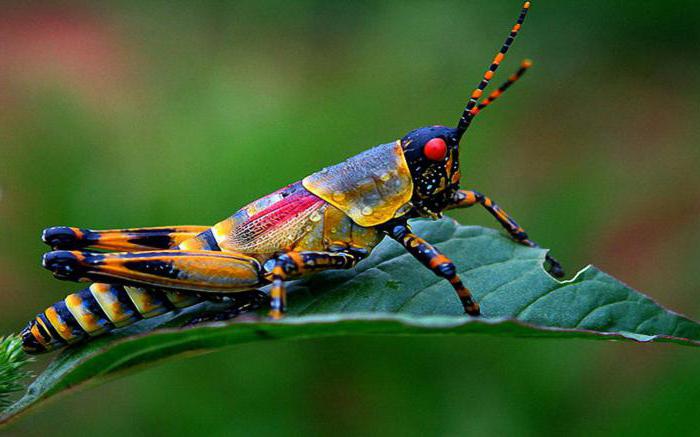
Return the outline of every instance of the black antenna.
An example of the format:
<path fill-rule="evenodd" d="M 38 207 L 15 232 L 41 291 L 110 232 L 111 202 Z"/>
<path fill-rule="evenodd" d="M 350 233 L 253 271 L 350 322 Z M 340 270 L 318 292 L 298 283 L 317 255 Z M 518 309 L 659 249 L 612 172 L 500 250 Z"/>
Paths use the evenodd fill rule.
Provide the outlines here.
<path fill-rule="evenodd" d="M 477 106 L 478 101 L 489 82 L 493 77 L 495 72 L 502 61 L 518 33 L 530 7 L 531 1 L 525 1 L 520 14 L 516 22 L 498 53 L 497 53 L 488 69 L 485 73 L 481 81 L 471 95 L 460 120 L 457 127 L 459 137 L 461 137 L 471 124 L 471 122 L 478 111 Z"/>

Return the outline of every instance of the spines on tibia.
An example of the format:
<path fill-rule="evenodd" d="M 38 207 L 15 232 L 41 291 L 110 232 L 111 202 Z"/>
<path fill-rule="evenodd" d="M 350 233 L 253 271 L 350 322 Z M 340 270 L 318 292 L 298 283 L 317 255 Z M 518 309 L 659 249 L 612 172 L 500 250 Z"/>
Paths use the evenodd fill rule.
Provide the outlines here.
<path fill-rule="evenodd" d="M 37 354 L 54 350 L 134 323 L 142 319 L 154 317 L 179 308 L 183 308 L 201 302 L 202 298 L 177 292 L 154 289 L 147 289 L 99 283 L 94 283 L 89 287 L 69 295 L 65 299 L 54 304 L 41 313 L 21 331 L 23 349 L 30 354 Z"/>

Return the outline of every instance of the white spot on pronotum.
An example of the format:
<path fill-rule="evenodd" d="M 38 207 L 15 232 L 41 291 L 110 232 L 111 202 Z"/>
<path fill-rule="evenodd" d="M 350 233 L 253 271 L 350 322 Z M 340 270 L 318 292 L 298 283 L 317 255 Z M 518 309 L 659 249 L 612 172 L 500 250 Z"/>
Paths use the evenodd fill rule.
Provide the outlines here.
<path fill-rule="evenodd" d="M 361 211 L 362 215 L 369 216 L 373 214 L 373 208 L 368 206 L 365 206 Z"/>

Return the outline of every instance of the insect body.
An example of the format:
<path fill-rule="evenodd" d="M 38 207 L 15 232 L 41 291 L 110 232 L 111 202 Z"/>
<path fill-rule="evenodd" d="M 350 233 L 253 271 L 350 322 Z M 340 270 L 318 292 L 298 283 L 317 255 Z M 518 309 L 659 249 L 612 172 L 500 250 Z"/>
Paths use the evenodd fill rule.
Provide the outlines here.
<path fill-rule="evenodd" d="M 414 130 L 399 140 L 372 148 L 339 164 L 329 167 L 251 203 L 223 221 L 211 227 L 194 226 L 97 231 L 64 227 L 48 228 L 42 237 L 54 250 L 44 255 L 43 265 L 58 278 L 92 283 L 88 288 L 68 296 L 39 314 L 22 332 L 24 348 L 28 353 L 40 353 L 110 331 L 136 321 L 195 304 L 211 296 L 229 296 L 240 301 L 238 308 L 258 304 L 260 294 L 251 291 L 270 283 L 270 316 L 277 319 L 283 315 L 286 300 L 285 281 L 306 274 L 329 269 L 347 269 L 356 265 L 386 236 L 397 241 L 421 263 L 451 284 L 468 314 L 476 316 L 481 312 L 467 287 L 462 283 L 451 260 L 412 232 L 407 220 L 418 217 L 438 218 L 446 210 L 480 204 L 492 214 L 517 242 L 529 246 L 537 246 L 519 225 L 490 199 L 478 192 L 460 189 L 459 143 L 474 117 L 522 75 L 528 67 L 527 63 L 501 87 L 479 103 L 482 94 L 517 34 L 530 6 L 526 1 L 517 22 L 476 89 L 472 93 L 457 127 L 433 126 Z M 564 275 L 561 266 L 549 256 L 550 271 L 556 276 Z"/>

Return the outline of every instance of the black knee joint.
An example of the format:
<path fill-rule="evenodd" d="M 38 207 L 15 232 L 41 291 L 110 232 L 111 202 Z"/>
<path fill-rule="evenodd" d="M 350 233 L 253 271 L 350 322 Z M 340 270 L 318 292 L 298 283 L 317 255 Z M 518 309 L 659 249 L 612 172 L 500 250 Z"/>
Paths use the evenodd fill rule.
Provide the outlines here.
<path fill-rule="evenodd" d="M 42 258 L 42 266 L 47 269 L 53 272 L 54 276 L 60 279 L 75 280 L 80 278 L 83 271 L 83 269 L 79 261 L 75 255 L 68 251 L 61 250 L 45 253 Z"/>
<path fill-rule="evenodd" d="M 379 230 L 380 229 L 388 234 L 392 238 L 398 241 L 400 241 L 407 235 L 411 232 L 409 226 L 404 222 L 389 222 L 379 226 Z"/>
<path fill-rule="evenodd" d="M 453 278 L 456 274 L 456 267 L 453 262 L 443 263 L 438 265 L 435 270 L 436 270 L 437 274 L 444 278 Z"/>
<path fill-rule="evenodd" d="M 280 254 L 276 259 L 277 261 L 277 265 L 281 267 L 286 274 L 291 274 L 297 272 L 298 268 L 295 262 L 289 255 L 285 254 Z"/>
<path fill-rule="evenodd" d="M 73 228 L 62 226 L 46 228 L 42 233 L 42 241 L 48 245 L 55 249 L 67 249 L 84 247 L 88 244 L 86 241 L 82 241 Z"/>
<path fill-rule="evenodd" d="M 517 241 L 522 241 L 530 239 L 527 233 L 523 231 L 522 231 L 514 234 L 515 239 L 519 240 Z"/>

